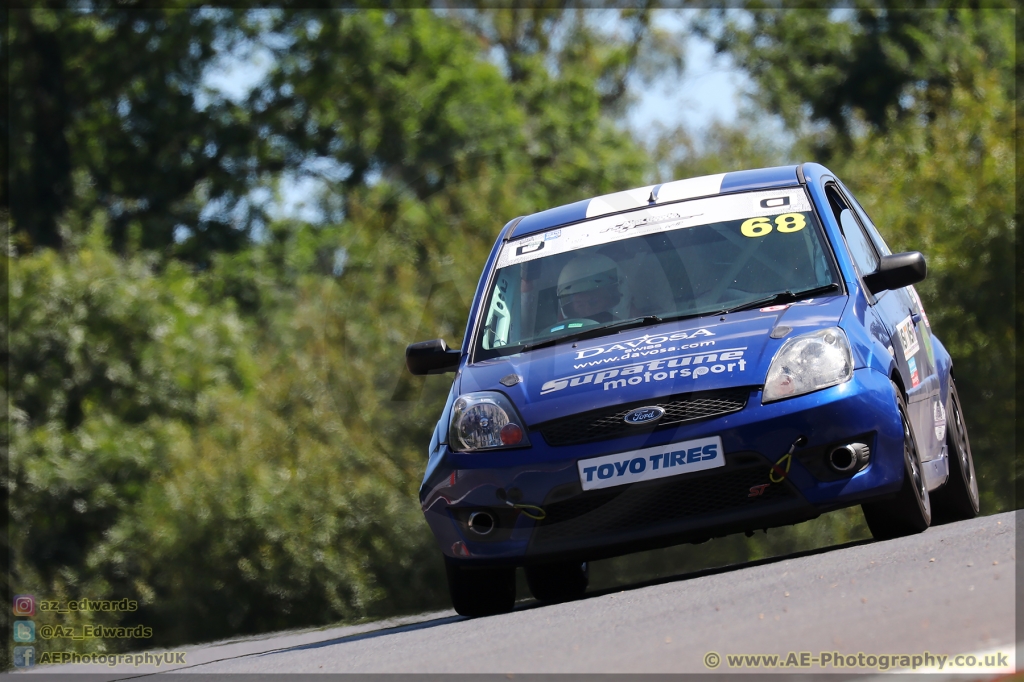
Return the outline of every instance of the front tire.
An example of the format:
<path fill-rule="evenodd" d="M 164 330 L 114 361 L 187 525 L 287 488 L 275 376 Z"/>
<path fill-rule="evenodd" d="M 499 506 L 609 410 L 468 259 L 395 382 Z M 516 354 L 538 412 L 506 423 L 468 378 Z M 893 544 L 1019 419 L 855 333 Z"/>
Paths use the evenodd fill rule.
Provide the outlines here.
<path fill-rule="evenodd" d="M 946 439 L 949 462 L 949 475 L 946 485 L 933 495 L 934 522 L 944 523 L 975 518 L 980 512 L 980 497 L 972 454 L 957 392 L 951 376 L 947 414 L 947 428 Z"/>
<path fill-rule="evenodd" d="M 587 562 L 576 561 L 525 567 L 526 578 L 531 594 L 539 601 L 553 603 L 568 601 L 582 597 L 589 583 L 589 567 Z"/>
<path fill-rule="evenodd" d="M 905 472 L 903 484 L 895 499 L 863 504 L 862 507 L 867 524 L 875 540 L 883 540 L 906 536 L 922 532 L 928 528 L 931 522 L 931 502 L 924 478 L 918 447 L 908 415 L 907 407 L 901 391 L 893 384 L 904 435 L 904 462 Z"/>
<path fill-rule="evenodd" d="M 511 611 L 515 601 L 515 567 L 470 568 L 458 565 L 446 558 L 446 573 L 452 605 L 458 614 L 467 617 L 477 617 L 493 615 Z"/>

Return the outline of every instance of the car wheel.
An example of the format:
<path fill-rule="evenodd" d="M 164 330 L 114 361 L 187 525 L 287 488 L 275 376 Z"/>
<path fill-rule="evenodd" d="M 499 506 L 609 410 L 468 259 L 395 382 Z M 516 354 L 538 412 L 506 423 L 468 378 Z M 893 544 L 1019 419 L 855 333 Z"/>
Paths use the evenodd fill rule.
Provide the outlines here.
<path fill-rule="evenodd" d="M 874 538 L 880 540 L 895 538 L 922 532 L 929 527 L 931 520 L 931 505 L 930 498 L 926 485 L 917 444 L 909 418 L 905 401 L 899 388 L 893 383 L 894 390 L 903 430 L 903 443 L 905 475 L 902 486 L 895 499 L 863 504 L 862 507 L 867 524 Z"/>
<path fill-rule="evenodd" d="M 933 496 L 934 519 L 936 523 L 943 523 L 974 518 L 980 512 L 980 497 L 970 445 L 958 395 L 951 377 L 947 413 L 947 426 L 946 441 L 949 458 L 949 477 L 945 486 Z"/>
<path fill-rule="evenodd" d="M 589 583 L 589 567 L 587 563 L 577 561 L 531 566 L 525 568 L 526 578 L 530 591 L 537 600 L 551 603 L 567 601 L 582 597 Z"/>
<path fill-rule="evenodd" d="M 511 611 L 515 601 L 515 567 L 469 568 L 458 565 L 446 559 L 446 573 L 452 605 L 458 614 L 468 617 L 488 616 Z"/>

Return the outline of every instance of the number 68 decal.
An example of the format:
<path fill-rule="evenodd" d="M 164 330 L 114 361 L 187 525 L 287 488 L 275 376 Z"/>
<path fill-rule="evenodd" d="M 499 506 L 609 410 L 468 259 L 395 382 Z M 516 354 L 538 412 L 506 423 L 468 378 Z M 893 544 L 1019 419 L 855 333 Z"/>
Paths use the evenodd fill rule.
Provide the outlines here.
<path fill-rule="evenodd" d="M 760 237 L 769 234 L 773 229 L 772 223 L 768 217 L 754 217 L 743 222 L 741 226 L 741 233 L 747 237 Z M 802 230 L 806 225 L 805 217 L 798 213 L 789 213 L 776 216 L 774 222 L 779 232 L 784 233 L 790 233 Z"/>

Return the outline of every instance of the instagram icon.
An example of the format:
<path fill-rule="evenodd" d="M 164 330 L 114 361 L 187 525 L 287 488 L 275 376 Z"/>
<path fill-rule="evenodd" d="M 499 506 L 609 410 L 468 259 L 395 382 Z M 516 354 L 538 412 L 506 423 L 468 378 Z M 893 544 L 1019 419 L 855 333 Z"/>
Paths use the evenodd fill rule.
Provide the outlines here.
<path fill-rule="evenodd" d="M 35 599 L 33 595 L 15 595 L 13 602 L 13 612 L 15 616 L 31 616 L 35 614 Z"/>

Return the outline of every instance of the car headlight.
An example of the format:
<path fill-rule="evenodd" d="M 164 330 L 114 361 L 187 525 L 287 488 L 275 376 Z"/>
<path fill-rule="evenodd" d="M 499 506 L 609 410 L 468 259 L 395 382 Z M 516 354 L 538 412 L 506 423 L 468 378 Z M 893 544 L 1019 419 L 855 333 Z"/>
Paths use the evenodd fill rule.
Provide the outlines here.
<path fill-rule="evenodd" d="M 776 354 L 769 368 L 762 397 L 764 403 L 804 394 L 839 384 L 849 380 L 852 376 L 853 368 L 852 352 L 845 332 L 837 326 L 794 337 L 786 341 Z"/>
<path fill-rule="evenodd" d="M 461 395 L 453 405 L 449 431 L 449 443 L 455 451 L 472 451 L 529 446 L 530 442 L 523 422 L 507 397 L 498 392 L 479 392 Z"/>

